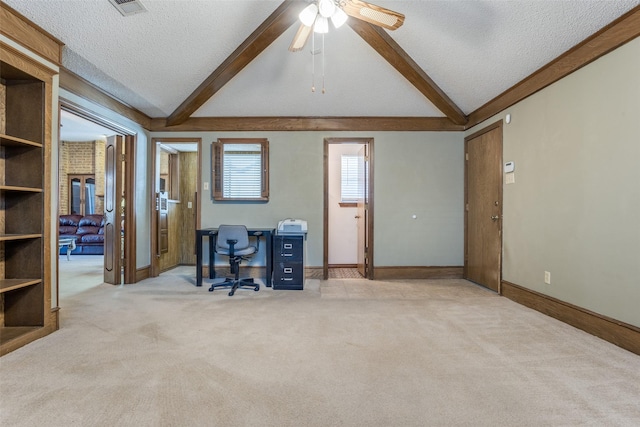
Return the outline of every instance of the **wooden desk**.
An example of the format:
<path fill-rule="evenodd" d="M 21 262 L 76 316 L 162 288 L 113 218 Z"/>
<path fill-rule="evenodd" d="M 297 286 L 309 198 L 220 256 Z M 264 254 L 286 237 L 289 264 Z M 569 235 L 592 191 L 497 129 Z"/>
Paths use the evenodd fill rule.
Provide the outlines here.
<path fill-rule="evenodd" d="M 215 279 L 215 253 L 214 248 L 218 230 L 217 228 L 210 228 L 206 229 L 196 229 L 196 286 L 202 286 L 202 274 L 203 238 L 208 236 L 209 250 L 209 279 Z M 248 232 L 249 236 L 265 236 L 266 272 L 265 284 L 268 288 L 272 286 L 273 258 L 273 236 L 276 230 L 272 228 L 248 228 Z"/>

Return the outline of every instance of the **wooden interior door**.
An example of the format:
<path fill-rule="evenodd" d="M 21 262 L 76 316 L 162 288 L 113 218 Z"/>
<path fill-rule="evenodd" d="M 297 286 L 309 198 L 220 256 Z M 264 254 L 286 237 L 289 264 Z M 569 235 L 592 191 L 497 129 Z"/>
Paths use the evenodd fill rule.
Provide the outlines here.
<path fill-rule="evenodd" d="M 358 199 L 356 220 L 357 226 L 357 268 L 360 274 L 365 278 L 369 277 L 368 236 L 369 211 L 368 166 L 368 155 L 367 150 L 368 146 L 366 144 L 358 151 L 358 188 L 361 189 L 361 197 Z"/>
<path fill-rule="evenodd" d="M 465 244 L 465 257 L 464 274 L 465 278 L 497 292 L 500 292 L 502 242 L 501 237 L 502 213 L 502 127 L 501 122 L 465 139 Z"/>
<path fill-rule="evenodd" d="M 105 188 L 104 211 L 105 222 L 104 229 L 104 282 L 116 285 L 121 283 L 121 228 L 122 176 L 123 137 L 118 135 L 107 137 L 107 142 L 105 148 Z"/>

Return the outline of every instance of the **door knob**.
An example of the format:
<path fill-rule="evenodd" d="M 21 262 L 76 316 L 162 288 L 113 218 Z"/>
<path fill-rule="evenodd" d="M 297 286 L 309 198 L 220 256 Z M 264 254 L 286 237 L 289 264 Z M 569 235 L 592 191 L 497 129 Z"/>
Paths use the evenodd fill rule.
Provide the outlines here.
<path fill-rule="evenodd" d="M 491 216 L 491 218 L 493 221 L 497 221 L 499 218 L 499 216 L 497 215 L 493 215 L 495 216 Z"/>
<path fill-rule="evenodd" d="M 360 217 L 361 216 L 357 215 L 353 218 L 359 219 Z"/>

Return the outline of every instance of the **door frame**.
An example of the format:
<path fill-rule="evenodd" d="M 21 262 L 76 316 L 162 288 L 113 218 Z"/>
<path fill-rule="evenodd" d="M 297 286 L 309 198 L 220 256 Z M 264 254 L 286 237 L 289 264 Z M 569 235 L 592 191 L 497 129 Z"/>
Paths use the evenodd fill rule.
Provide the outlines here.
<path fill-rule="evenodd" d="M 468 261 L 468 242 L 469 236 L 468 211 L 467 207 L 469 200 L 468 177 L 468 165 L 467 161 L 468 145 L 470 141 L 484 134 L 496 129 L 500 129 L 500 166 L 501 176 L 503 175 L 502 171 L 503 157 L 503 120 L 499 120 L 471 134 L 464 138 L 465 145 L 464 146 L 465 157 L 464 176 L 464 256 L 463 277 L 467 279 Z M 498 190 L 499 214 L 499 224 L 500 244 L 498 262 L 498 276 L 497 293 L 501 295 L 503 244 L 503 185 L 502 180 Z"/>
<path fill-rule="evenodd" d="M 374 280 L 374 178 L 374 137 L 359 137 L 347 138 L 341 137 L 339 138 L 324 138 L 324 157 L 323 188 L 324 192 L 323 209 L 323 280 L 328 280 L 329 228 L 329 199 L 328 195 L 329 185 L 329 145 L 334 144 L 339 144 L 354 143 L 366 145 L 369 158 L 368 178 L 368 192 L 367 196 L 369 213 L 366 233 L 369 245 L 366 256 L 368 261 L 367 275 L 367 279 Z"/>
<path fill-rule="evenodd" d="M 202 149 L 202 138 L 184 137 L 156 137 L 151 139 L 151 160 L 150 199 L 151 231 L 150 229 L 151 236 L 150 257 L 151 261 L 150 268 L 150 277 L 157 277 L 160 273 L 159 258 L 157 249 L 158 243 L 158 229 L 159 225 L 156 213 L 156 195 L 159 191 L 159 182 L 156 181 L 156 175 L 160 172 L 156 170 L 159 166 L 157 159 L 159 152 L 159 145 L 164 142 L 174 144 L 197 144 L 197 178 L 195 204 L 194 208 L 196 212 L 196 229 L 201 228 L 201 213 L 200 209 L 202 194 L 201 190 L 202 173 L 201 175 L 202 165 L 201 157 Z M 195 236 L 195 230 L 193 230 Z M 198 243 L 196 238 L 196 244 Z"/>
<path fill-rule="evenodd" d="M 135 199 L 135 156 L 137 144 L 137 133 L 130 129 L 106 118 L 97 113 L 64 98 L 60 96 L 59 101 L 59 108 L 63 110 L 116 132 L 124 137 L 125 153 L 124 177 L 123 188 L 125 196 L 125 223 L 127 227 L 124 237 L 125 258 L 124 259 L 124 283 L 136 283 L 136 222 Z M 59 236 L 59 227 L 55 230 Z M 60 167 L 60 163 L 58 160 L 58 171 Z M 58 204 L 60 202 L 58 194 Z"/>

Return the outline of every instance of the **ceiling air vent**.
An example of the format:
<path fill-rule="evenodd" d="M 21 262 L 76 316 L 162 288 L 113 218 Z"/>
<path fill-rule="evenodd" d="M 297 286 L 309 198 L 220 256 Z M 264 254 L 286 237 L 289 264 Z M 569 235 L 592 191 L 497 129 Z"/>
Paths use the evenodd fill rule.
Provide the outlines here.
<path fill-rule="evenodd" d="M 139 0 L 108 0 L 123 16 L 128 16 L 139 13 L 146 12 L 146 9 Z"/>

